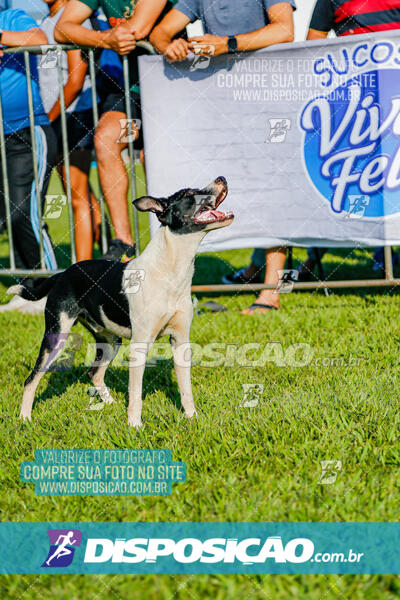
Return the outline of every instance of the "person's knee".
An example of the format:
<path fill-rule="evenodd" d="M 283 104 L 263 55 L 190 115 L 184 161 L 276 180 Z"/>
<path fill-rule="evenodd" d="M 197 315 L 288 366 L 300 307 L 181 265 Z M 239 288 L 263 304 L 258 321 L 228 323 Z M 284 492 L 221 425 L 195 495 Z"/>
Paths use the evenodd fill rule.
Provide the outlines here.
<path fill-rule="evenodd" d="M 71 199 L 72 207 L 74 211 L 90 210 L 88 195 L 83 193 L 74 192 L 71 195 Z"/>
<path fill-rule="evenodd" d="M 94 144 L 97 157 L 101 160 L 104 156 L 105 159 L 113 150 L 112 145 L 112 138 L 109 129 L 104 126 L 97 128 L 94 139 Z"/>
<path fill-rule="evenodd" d="M 70 167 L 71 195 L 71 201 L 74 211 L 88 207 L 89 207 L 89 193 L 88 178 L 87 174 L 74 165 Z"/>
<path fill-rule="evenodd" d="M 119 142 L 121 131 L 120 121 L 118 116 L 113 116 L 106 114 L 104 117 L 99 123 L 95 133 L 94 142 L 97 157 L 101 160 L 108 158 L 112 154 L 113 156 L 120 154 L 126 145 Z"/>

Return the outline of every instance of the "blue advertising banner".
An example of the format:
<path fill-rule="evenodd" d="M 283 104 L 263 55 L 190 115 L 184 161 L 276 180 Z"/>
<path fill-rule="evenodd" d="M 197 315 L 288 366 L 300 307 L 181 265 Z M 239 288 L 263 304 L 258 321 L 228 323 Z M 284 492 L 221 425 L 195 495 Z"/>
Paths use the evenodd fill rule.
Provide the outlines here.
<path fill-rule="evenodd" d="M 400 523 L 102 523 L 4 523 L 0 524 L 0 543 L 3 550 L 1 574 L 117 574 L 233 574 L 237 573 L 260 574 L 400 574 Z"/>
<path fill-rule="evenodd" d="M 211 57 L 201 60 L 194 54 L 181 63 L 169 63 L 160 56 L 140 56 L 141 89 L 148 189 L 154 196 L 170 194 L 180 187 L 202 187 L 217 176 L 225 175 L 230 191 L 224 206 L 237 216 L 231 227 L 212 232 L 200 247 L 204 252 L 235 248 L 295 245 L 306 246 L 356 246 L 399 245 L 400 236 L 400 31 L 385 32 L 290 44 L 279 44 L 257 52 Z M 159 225 L 155 217 L 152 222 L 153 231 Z"/>

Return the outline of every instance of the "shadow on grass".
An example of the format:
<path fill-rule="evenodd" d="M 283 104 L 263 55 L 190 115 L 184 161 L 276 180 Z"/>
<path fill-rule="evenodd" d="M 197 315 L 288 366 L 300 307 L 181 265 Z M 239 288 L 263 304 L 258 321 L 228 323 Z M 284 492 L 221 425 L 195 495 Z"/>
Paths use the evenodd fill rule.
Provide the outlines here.
<path fill-rule="evenodd" d="M 50 371 L 43 376 L 47 379 L 45 389 L 35 397 L 35 404 L 38 402 L 44 402 L 64 394 L 71 385 L 75 385 L 78 382 L 82 387 L 82 394 L 87 393 L 88 401 L 90 397 L 86 385 L 94 386 L 93 385 L 88 375 L 88 367 L 74 367 L 64 370 L 61 364 L 57 370 Z M 176 381 L 172 377 L 173 361 L 168 359 L 166 360 L 157 360 L 154 366 L 146 366 L 143 381 L 143 400 L 148 395 L 158 391 L 163 391 L 176 408 L 182 410 L 179 391 Z M 128 400 L 129 368 L 115 367 L 111 365 L 107 371 L 105 378 L 106 385 L 109 387 L 111 394 L 115 393 L 122 393 L 125 397 L 125 405 L 128 406 Z"/>

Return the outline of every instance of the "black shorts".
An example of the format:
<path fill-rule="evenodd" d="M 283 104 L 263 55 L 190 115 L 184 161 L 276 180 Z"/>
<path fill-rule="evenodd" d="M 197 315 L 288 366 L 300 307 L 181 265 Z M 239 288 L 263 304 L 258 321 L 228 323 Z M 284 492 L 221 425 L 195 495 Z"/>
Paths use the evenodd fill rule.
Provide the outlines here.
<path fill-rule="evenodd" d="M 85 173 L 89 172 L 91 160 L 91 152 L 94 147 L 94 126 L 92 109 L 70 113 L 66 114 L 67 126 L 67 132 L 69 153 L 70 165 L 77 167 Z M 59 116 L 53 123 L 53 128 L 56 134 L 58 146 L 58 150 L 61 160 L 63 151 L 61 119 Z M 81 152 L 84 150 L 89 151 L 85 153 Z"/>
<path fill-rule="evenodd" d="M 125 96 L 122 91 L 117 90 L 109 92 L 104 99 L 101 105 L 101 114 L 112 111 L 117 111 L 126 114 Z M 139 120 L 140 122 L 139 135 L 138 139 L 134 142 L 134 146 L 137 150 L 143 148 L 142 121 L 140 95 L 136 92 L 130 91 L 130 103 L 132 119 Z"/>
<path fill-rule="evenodd" d="M 67 125 L 68 145 L 70 153 L 71 151 L 79 149 L 93 149 L 94 145 L 94 127 L 92 109 L 81 111 L 66 114 Z M 60 153 L 62 150 L 62 136 L 61 119 L 59 116 L 52 124 L 56 134 Z"/>

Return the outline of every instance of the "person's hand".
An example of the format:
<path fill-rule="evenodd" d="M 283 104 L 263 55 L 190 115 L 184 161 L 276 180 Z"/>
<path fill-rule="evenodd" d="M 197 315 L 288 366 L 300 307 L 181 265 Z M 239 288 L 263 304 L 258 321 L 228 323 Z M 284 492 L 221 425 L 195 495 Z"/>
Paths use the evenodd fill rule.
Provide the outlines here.
<path fill-rule="evenodd" d="M 164 55 L 170 63 L 171 62 L 180 61 L 184 60 L 187 56 L 189 52 L 189 45 L 187 41 L 183 39 L 179 38 L 180 39 L 173 40 L 167 47 L 164 53 Z"/>
<path fill-rule="evenodd" d="M 112 50 L 116 51 L 118 54 L 123 55 L 128 54 L 135 49 L 136 45 L 136 41 L 133 27 L 127 23 L 123 23 L 111 29 L 106 31 L 106 40 Z"/>
<path fill-rule="evenodd" d="M 204 56 L 214 56 L 228 52 L 228 36 L 223 37 L 209 34 L 202 35 L 204 36 L 194 37 L 189 39 L 189 49 L 196 54 Z"/>

